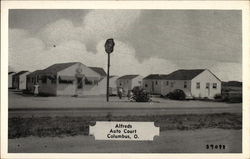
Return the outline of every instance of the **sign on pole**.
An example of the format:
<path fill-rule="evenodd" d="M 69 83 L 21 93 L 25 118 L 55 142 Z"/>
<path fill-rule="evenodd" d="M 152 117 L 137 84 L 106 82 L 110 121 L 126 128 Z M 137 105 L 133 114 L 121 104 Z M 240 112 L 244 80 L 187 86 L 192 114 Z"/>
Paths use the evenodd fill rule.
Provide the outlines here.
<path fill-rule="evenodd" d="M 109 74 L 110 60 L 110 55 L 113 51 L 114 46 L 115 44 L 113 39 L 111 38 L 109 39 L 107 39 L 105 43 L 105 50 L 108 55 L 107 74 L 107 84 L 106 97 L 107 103 L 109 100 Z"/>

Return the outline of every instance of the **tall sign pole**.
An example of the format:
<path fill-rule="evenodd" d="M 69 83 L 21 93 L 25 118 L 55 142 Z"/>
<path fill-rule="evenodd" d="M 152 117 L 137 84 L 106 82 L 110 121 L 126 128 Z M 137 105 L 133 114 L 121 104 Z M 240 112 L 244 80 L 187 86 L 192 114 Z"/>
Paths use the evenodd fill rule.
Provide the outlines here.
<path fill-rule="evenodd" d="M 110 55 L 113 51 L 114 46 L 115 44 L 113 39 L 111 38 L 109 39 L 107 39 L 105 43 L 105 50 L 108 55 L 107 71 L 107 84 L 106 95 L 106 99 L 108 103 L 109 101 L 109 77 L 110 61 Z"/>

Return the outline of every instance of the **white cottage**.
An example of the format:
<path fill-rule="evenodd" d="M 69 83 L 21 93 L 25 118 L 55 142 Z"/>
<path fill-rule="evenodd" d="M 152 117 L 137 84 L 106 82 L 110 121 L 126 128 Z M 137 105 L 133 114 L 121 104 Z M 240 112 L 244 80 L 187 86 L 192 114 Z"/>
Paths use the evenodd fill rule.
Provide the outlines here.
<path fill-rule="evenodd" d="M 110 76 L 109 79 L 109 95 L 117 95 L 117 82 L 118 76 Z M 99 83 L 98 85 L 100 85 L 100 89 L 102 93 L 102 94 L 106 94 L 107 84 L 107 77 L 105 76 Z"/>
<path fill-rule="evenodd" d="M 8 75 L 8 88 L 13 88 L 13 75 L 17 74 L 14 72 L 9 72 Z"/>
<path fill-rule="evenodd" d="M 168 75 L 160 74 L 151 74 L 149 75 L 144 78 L 143 79 L 143 87 L 148 93 L 153 94 L 161 94 L 162 84 L 164 81 L 165 76 L 166 76 Z"/>
<path fill-rule="evenodd" d="M 117 95 L 117 80 L 119 77 L 114 75 L 112 76 L 110 76 L 109 81 L 109 94 L 112 95 Z"/>
<path fill-rule="evenodd" d="M 142 81 L 143 77 L 139 75 L 126 75 L 119 77 L 117 80 L 117 87 L 119 87 L 123 88 L 125 94 L 126 94 L 135 87 L 138 86 L 142 86 Z"/>
<path fill-rule="evenodd" d="M 43 71 L 41 70 L 35 70 L 37 71 L 31 72 L 31 73 L 27 75 L 27 90 L 32 93 L 34 92 L 34 86 L 35 84 L 39 84 L 39 74 Z"/>
<path fill-rule="evenodd" d="M 187 97 L 204 98 L 208 98 L 212 99 L 217 94 L 221 94 L 221 80 L 213 74 L 210 70 L 206 69 L 194 69 L 192 70 L 178 70 L 171 73 L 164 77 L 164 82 L 162 82 L 161 87 L 161 94 L 163 95 L 167 95 L 168 93 L 173 91 L 177 89 L 183 90 L 187 96 Z"/>
<path fill-rule="evenodd" d="M 27 71 L 21 71 L 19 72 L 14 75 L 13 76 L 13 88 L 15 88 L 21 90 L 26 90 L 27 83 L 26 78 L 27 78 L 26 76 L 31 72 Z"/>
<path fill-rule="evenodd" d="M 69 63 L 63 63 L 55 64 L 43 70 L 39 73 L 39 93 L 41 94 L 58 96 L 56 95 L 76 95 L 80 96 L 87 95 L 100 95 L 105 93 L 104 86 L 100 84 L 100 81 L 106 78 L 106 74 L 104 70 L 101 68 L 94 67 L 89 67 L 79 62 L 73 62 Z"/>

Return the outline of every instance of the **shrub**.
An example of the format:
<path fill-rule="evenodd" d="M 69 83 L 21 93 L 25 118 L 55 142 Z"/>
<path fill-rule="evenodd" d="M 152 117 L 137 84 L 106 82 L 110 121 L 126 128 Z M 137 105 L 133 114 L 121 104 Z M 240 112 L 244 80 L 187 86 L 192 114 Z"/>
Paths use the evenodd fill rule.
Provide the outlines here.
<path fill-rule="evenodd" d="M 214 99 L 222 99 L 222 95 L 220 94 L 215 94 Z"/>
<path fill-rule="evenodd" d="M 149 93 L 146 92 L 145 89 L 144 89 L 140 87 L 134 87 L 132 91 L 133 93 L 133 97 L 136 102 L 147 102 L 151 101 Z"/>
<path fill-rule="evenodd" d="M 176 100 L 185 100 L 186 98 L 186 94 L 184 93 L 185 92 L 179 89 L 178 89 L 174 90 L 174 91 L 169 93 L 167 96 L 168 98 Z"/>
<path fill-rule="evenodd" d="M 238 92 L 227 92 L 225 93 L 224 93 L 222 97 L 223 101 L 231 103 L 241 103 L 242 101 L 242 93 Z"/>

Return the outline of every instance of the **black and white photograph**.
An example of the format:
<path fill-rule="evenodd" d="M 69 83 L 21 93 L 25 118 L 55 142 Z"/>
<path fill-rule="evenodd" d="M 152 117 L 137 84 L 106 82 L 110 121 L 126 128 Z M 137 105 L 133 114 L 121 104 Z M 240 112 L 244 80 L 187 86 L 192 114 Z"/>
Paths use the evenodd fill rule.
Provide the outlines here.
<path fill-rule="evenodd" d="M 243 154 L 243 82 L 243 11 L 239 9 L 115 9 L 67 9 L 10 8 L 8 12 L 8 45 L 6 73 L 8 72 L 7 117 L 7 153 L 15 154 L 48 153 L 109 153 L 162 154 L 178 153 Z"/>

